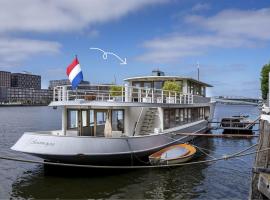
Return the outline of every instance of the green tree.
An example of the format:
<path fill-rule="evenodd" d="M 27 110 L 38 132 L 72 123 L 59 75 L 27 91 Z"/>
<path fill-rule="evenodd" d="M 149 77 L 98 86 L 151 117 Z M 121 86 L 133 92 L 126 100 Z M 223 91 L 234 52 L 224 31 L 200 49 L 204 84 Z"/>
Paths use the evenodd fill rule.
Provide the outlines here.
<path fill-rule="evenodd" d="M 114 85 L 110 87 L 110 95 L 114 97 L 118 96 L 122 96 L 122 91 L 123 87 L 121 86 Z"/>
<path fill-rule="evenodd" d="M 179 92 L 177 93 L 181 92 L 181 88 L 179 84 L 180 83 L 178 83 L 175 81 L 165 81 L 164 84 L 163 88 L 161 89 L 165 90 L 165 94 L 168 95 L 167 93 L 169 93 L 169 91 L 174 92 Z"/>
<path fill-rule="evenodd" d="M 262 97 L 265 101 L 267 99 L 267 95 L 269 90 L 269 78 L 270 66 L 270 62 L 269 64 L 265 64 L 262 69 L 261 72 L 261 87 Z"/>

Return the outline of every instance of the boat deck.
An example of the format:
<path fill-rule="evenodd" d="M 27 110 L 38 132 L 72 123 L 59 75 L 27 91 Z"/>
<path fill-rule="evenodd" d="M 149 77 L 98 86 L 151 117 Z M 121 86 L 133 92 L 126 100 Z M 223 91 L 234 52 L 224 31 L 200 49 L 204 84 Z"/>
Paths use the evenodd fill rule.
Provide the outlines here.
<path fill-rule="evenodd" d="M 76 90 L 72 90 L 70 86 L 58 86 L 54 88 L 53 97 L 53 101 L 49 106 L 78 105 L 78 104 L 83 105 L 103 106 L 104 102 L 108 105 L 128 106 L 149 107 L 149 106 L 158 107 L 178 105 L 182 105 L 205 104 L 210 103 L 210 98 L 198 95 L 188 94 L 177 92 L 168 91 L 159 89 L 149 88 L 144 88 L 129 86 L 115 86 L 119 88 L 119 92 L 112 92 L 110 88 L 114 86 L 104 85 L 89 85 L 81 88 L 80 87 Z"/>

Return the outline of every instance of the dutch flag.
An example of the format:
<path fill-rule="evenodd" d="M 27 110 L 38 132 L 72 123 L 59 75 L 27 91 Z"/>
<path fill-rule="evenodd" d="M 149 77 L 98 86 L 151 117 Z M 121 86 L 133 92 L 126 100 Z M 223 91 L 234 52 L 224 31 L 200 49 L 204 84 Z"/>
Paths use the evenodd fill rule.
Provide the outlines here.
<path fill-rule="evenodd" d="M 79 60 L 78 62 L 77 56 L 73 61 L 67 68 L 66 72 L 69 79 L 72 85 L 72 89 L 76 89 L 77 87 L 83 79 L 83 76 L 82 71 L 80 67 Z"/>

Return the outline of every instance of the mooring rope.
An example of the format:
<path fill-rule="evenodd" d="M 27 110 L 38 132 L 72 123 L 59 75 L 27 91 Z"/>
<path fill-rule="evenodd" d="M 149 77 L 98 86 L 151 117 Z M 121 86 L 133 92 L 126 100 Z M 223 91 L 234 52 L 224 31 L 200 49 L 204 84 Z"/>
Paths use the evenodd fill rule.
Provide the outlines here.
<path fill-rule="evenodd" d="M 264 149 L 263 149 L 246 153 L 243 153 L 243 149 L 239 152 L 220 157 L 220 158 L 211 159 L 207 160 L 182 163 L 167 165 L 139 166 L 113 166 L 93 165 L 71 164 L 67 163 L 59 163 L 55 162 L 39 161 L 31 160 L 16 158 L 0 156 L 0 159 L 12 161 L 25 162 L 25 163 L 42 164 L 58 166 L 78 167 L 86 168 L 107 169 L 138 169 L 157 168 L 163 168 L 174 167 L 190 165 L 201 164 L 214 162 L 236 158 L 250 155 L 255 154 L 261 152 L 268 151 L 270 148 L 266 148 Z M 250 147 L 246 149 L 246 151 L 252 148 Z"/>
<path fill-rule="evenodd" d="M 192 145 L 194 146 L 200 151 L 204 154 L 208 156 L 213 159 L 217 159 L 213 156 L 212 156 L 204 151 L 203 152 L 203 148 L 200 147 L 193 144 Z M 236 155 L 241 154 L 241 153 L 246 151 L 258 145 L 257 143 L 251 146 L 246 149 L 240 151 L 234 154 Z M 163 136 L 171 139 L 176 142 L 177 142 L 181 139 L 184 139 L 182 138 L 174 139 L 174 138 L 169 136 L 163 135 Z M 196 133 L 202 130 L 202 129 L 199 130 L 195 132 Z M 225 159 L 227 155 L 223 155 L 224 157 Z M 192 136 L 192 134 L 188 135 L 191 136 Z M 196 134 L 193 135 L 196 136 Z M 206 148 L 205 150 L 207 150 Z M 192 140 L 193 142 L 193 139 Z"/>
<path fill-rule="evenodd" d="M 195 147 L 198 149 L 198 150 L 207 156 L 212 158 L 215 159 L 217 158 L 207 153 L 200 147 L 193 144 L 191 145 Z"/>

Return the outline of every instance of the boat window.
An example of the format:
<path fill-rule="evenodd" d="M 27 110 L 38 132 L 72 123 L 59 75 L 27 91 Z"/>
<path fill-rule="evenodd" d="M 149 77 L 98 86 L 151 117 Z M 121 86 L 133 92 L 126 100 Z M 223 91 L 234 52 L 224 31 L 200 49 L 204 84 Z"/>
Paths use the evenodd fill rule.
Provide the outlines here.
<path fill-rule="evenodd" d="M 177 126 L 204 119 L 208 116 L 209 116 L 209 107 L 200 107 L 196 108 L 190 108 L 164 109 L 164 129 L 172 128 Z"/>
<path fill-rule="evenodd" d="M 175 117 L 176 125 L 179 125 L 180 123 L 180 113 L 179 109 L 176 109 L 175 112 Z"/>
<path fill-rule="evenodd" d="M 112 110 L 112 130 L 115 131 L 120 131 L 124 132 L 124 110 Z"/>
<path fill-rule="evenodd" d="M 180 109 L 180 121 L 182 125 L 184 122 L 184 110 L 182 109 Z"/>
<path fill-rule="evenodd" d="M 192 120 L 191 112 L 191 108 L 189 108 L 188 111 L 188 122 L 191 122 Z"/>
<path fill-rule="evenodd" d="M 171 129 L 173 127 L 175 127 L 175 111 L 176 110 L 172 109 L 170 111 L 170 125 Z"/>
<path fill-rule="evenodd" d="M 205 93 L 206 91 L 204 86 L 201 86 L 201 95 L 203 96 L 207 95 Z"/>
<path fill-rule="evenodd" d="M 169 121 L 170 123 L 169 114 L 169 110 L 164 110 L 164 128 L 166 129 L 170 128 L 170 124 Z"/>
<path fill-rule="evenodd" d="M 152 88 L 152 83 L 150 82 L 144 82 L 144 88 Z"/>
<path fill-rule="evenodd" d="M 133 82 L 132 85 L 134 87 L 141 87 L 141 82 Z"/>
<path fill-rule="evenodd" d="M 78 111 L 76 110 L 69 110 L 67 111 L 68 117 L 67 128 L 69 129 L 73 129 L 78 127 Z"/>
<path fill-rule="evenodd" d="M 205 107 L 204 112 L 205 110 L 205 118 L 208 119 L 210 114 L 210 107 Z"/>
<path fill-rule="evenodd" d="M 93 110 L 89 110 L 89 123 L 90 127 L 94 127 L 94 111 Z"/>
<path fill-rule="evenodd" d="M 82 126 L 85 127 L 87 126 L 87 112 L 88 111 L 84 110 L 82 112 Z"/>
<path fill-rule="evenodd" d="M 162 89 L 163 85 L 163 82 L 161 81 L 155 81 L 154 84 L 154 88 L 157 89 Z"/>
<path fill-rule="evenodd" d="M 192 111 L 192 117 L 195 121 L 199 119 L 199 108 L 193 108 Z"/>
<path fill-rule="evenodd" d="M 176 82 L 180 87 L 180 91 L 178 92 L 182 92 L 183 90 L 183 81 L 176 81 Z"/>
<path fill-rule="evenodd" d="M 104 131 L 106 120 L 107 115 L 107 111 L 96 111 L 96 135 L 99 136 L 104 136 Z"/>
<path fill-rule="evenodd" d="M 188 116 L 187 109 L 184 109 L 184 122 L 187 123 L 188 121 Z"/>
<path fill-rule="evenodd" d="M 204 108 L 200 108 L 200 119 L 204 119 Z"/>

